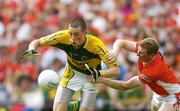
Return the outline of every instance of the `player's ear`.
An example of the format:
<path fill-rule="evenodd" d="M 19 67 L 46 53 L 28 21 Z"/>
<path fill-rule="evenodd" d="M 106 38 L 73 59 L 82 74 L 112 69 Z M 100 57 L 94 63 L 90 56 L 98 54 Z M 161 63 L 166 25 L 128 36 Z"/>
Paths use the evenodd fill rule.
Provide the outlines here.
<path fill-rule="evenodd" d="M 85 30 L 84 29 L 83 34 L 86 34 L 87 32 L 87 30 Z"/>
<path fill-rule="evenodd" d="M 152 58 L 157 54 L 150 54 L 149 56 Z"/>

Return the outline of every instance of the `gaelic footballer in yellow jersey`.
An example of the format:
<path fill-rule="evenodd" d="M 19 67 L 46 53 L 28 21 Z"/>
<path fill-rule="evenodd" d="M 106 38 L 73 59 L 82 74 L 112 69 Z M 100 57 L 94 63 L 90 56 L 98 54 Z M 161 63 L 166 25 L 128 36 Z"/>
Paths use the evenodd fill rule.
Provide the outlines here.
<path fill-rule="evenodd" d="M 80 107 L 80 111 L 93 111 L 95 107 L 96 102 L 96 98 L 98 91 L 97 85 L 88 81 L 88 75 L 93 75 L 90 77 L 93 77 L 95 81 L 96 81 L 98 77 L 115 77 L 119 75 L 119 68 L 114 64 L 116 63 L 110 63 L 106 61 L 109 61 L 105 58 L 105 54 L 109 52 L 107 48 L 101 40 L 91 34 L 87 33 L 86 29 L 86 25 L 84 20 L 80 18 L 76 18 L 70 23 L 68 29 L 66 30 L 62 30 L 58 32 L 48 35 L 39 39 L 33 40 L 29 45 L 29 49 L 24 53 L 22 58 L 24 58 L 24 55 L 37 54 L 35 50 L 39 47 L 48 46 L 52 46 L 61 49 L 65 51 L 67 55 L 67 60 L 66 69 L 61 80 L 60 84 L 57 89 L 56 94 L 54 101 L 53 111 L 67 111 L 67 106 L 71 99 L 74 92 L 81 91 L 82 93 L 81 103 Z M 101 70 L 101 61 L 102 61 L 108 65 L 109 69 L 104 70 Z M 86 63 L 86 68 L 85 66 Z"/>
<path fill-rule="evenodd" d="M 68 62 L 67 63 L 67 67 L 63 77 L 67 78 L 66 79 L 62 79 L 61 83 L 65 86 L 68 80 L 73 76 L 73 72 L 72 69 L 81 72 L 85 74 L 88 74 L 88 72 L 86 68 L 85 69 L 85 64 L 88 64 L 89 66 L 98 70 L 101 70 L 101 59 L 105 64 L 107 60 L 106 61 L 105 54 L 109 52 L 107 48 L 101 40 L 95 36 L 89 33 L 87 33 L 85 38 L 86 38 L 84 43 L 78 47 L 74 46 L 71 41 L 71 38 L 69 30 L 63 30 L 58 32 L 57 32 L 47 36 L 40 39 L 40 46 L 47 46 L 45 45 L 56 47 L 65 51 L 66 53 Z M 108 67 L 116 66 L 115 65 L 115 63 L 107 63 Z"/>

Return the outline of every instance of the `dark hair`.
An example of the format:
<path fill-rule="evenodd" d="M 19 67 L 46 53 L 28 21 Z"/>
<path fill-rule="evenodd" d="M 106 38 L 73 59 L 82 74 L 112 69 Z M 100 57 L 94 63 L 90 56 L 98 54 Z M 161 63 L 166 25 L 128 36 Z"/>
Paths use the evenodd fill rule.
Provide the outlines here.
<path fill-rule="evenodd" d="M 150 55 L 155 55 L 158 51 L 159 49 L 159 45 L 156 39 L 152 38 L 146 38 L 140 42 L 140 46 L 145 49 L 147 50 L 147 54 Z"/>
<path fill-rule="evenodd" d="M 71 27 L 79 27 L 80 26 L 82 31 L 85 31 L 86 29 L 86 24 L 83 18 L 76 18 L 72 20 L 70 24 Z"/>

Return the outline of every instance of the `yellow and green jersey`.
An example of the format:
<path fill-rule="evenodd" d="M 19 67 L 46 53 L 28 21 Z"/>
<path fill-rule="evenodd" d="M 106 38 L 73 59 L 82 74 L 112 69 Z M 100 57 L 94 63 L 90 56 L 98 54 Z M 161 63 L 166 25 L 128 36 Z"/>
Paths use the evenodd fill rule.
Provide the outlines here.
<path fill-rule="evenodd" d="M 71 73 L 73 73 L 72 69 L 81 72 L 85 74 L 89 74 L 88 73 L 85 67 L 85 63 L 86 64 L 90 65 L 88 66 L 99 70 L 101 69 L 101 60 L 105 63 L 106 63 L 108 67 L 112 67 L 115 66 L 115 63 L 107 63 L 107 59 L 105 58 L 105 54 L 109 52 L 107 48 L 102 41 L 95 36 L 91 34 L 87 33 L 86 36 L 86 40 L 84 44 L 78 48 L 74 47 L 71 42 L 71 37 L 69 31 L 70 30 L 64 30 L 57 32 L 44 37 L 40 38 L 40 46 L 53 46 L 57 48 L 61 49 L 65 51 L 67 56 L 67 64 L 68 62 L 64 76 L 69 78 L 73 76 Z M 59 56 L 61 56 L 60 54 Z"/>
<path fill-rule="evenodd" d="M 91 34 L 86 34 L 86 40 L 84 44 L 81 47 L 77 48 L 72 45 L 70 39 L 71 39 L 70 36 L 69 30 L 63 30 L 58 32 L 57 32 L 41 38 L 40 41 L 40 45 L 48 45 L 56 47 L 65 51 L 67 55 L 68 64 L 74 69 L 80 72 L 85 73 L 86 73 L 85 70 L 84 64 L 88 64 L 90 67 L 95 68 L 99 70 L 101 69 L 101 64 L 100 66 L 101 60 L 105 63 L 106 63 L 107 59 L 106 61 L 105 55 L 108 51 L 107 47 L 104 44 L 101 40 Z M 108 64 L 107 63 L 108 67 L 111 67 L 115 65 L 113 64 Z"/>

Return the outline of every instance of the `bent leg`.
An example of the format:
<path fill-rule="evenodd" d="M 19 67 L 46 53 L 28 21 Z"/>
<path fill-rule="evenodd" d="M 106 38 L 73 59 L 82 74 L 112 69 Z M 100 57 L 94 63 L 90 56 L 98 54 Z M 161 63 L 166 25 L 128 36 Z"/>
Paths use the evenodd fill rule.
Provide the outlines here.
<path fill-rule="evenodd" d="M 53 109 L 53 111 L 67 111 L 67 103 L 55 103 Z"/>
<path fill-rule="evenodd" d="M 67 106 L 70 101 L 72 96 L 74 92 L 73 90 L 66 88 L 62 86 L 59 86 L 56 92 L 56 94 L 54 102 L 53 111 L 67 111 Z"/>
<path fill-rule="evenodd" d="M 174 109 L 172 104 L 166 103 L 162 103 L 162 104 L 158 111 L 175 111 L 175 109 Z"/>
<path fill-rule="evenodd" d="M 96 100 L 97 93 L 94 93 L 84 92 L 82 93 L 82 97 L 80 111 L 93 111 L 94 108 L 95 110 Z"/>

